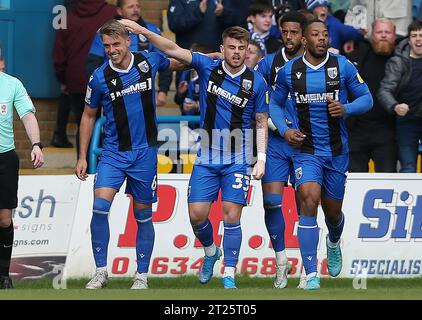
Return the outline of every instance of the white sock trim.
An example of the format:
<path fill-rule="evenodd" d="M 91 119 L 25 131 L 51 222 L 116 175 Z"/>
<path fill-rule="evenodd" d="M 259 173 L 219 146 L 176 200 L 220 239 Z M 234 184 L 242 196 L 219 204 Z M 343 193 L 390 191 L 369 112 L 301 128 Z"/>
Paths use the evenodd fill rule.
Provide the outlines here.
<path fill-rule="evenodd" d="M 226 267 L 225 266 L 224 271 L 223 277 L 225 277 L 229 276 L 233 278 L 235 277 L 235 267 Z"/>
<path fill-rule="evenodd" d="M 283 251 L 275 252 L 276 260 L 276 264 L 279 265 L 286 265 L 288 263 L 288 259 L 285 250 L 281 250 Z"/>
<path fill-rule="evenodd" d="M 312 226 L 306 226 L 298 225 L 298 228 L 306 228 L 304 229 L 318 228 L 318 225 Z"/>
<path fill-rule="evenodd" d="M 142 273 L 136 272 L 135 277 L 137 279 L 147 281 L 147 277 L 148 277 L 147 273 Z"/>
<path fill-rule="evenodd" d="M 335 248 L 339 245 L 340 241 L 340 238 L 339 241 L 335 242 L 335 243 L 330 241 L 330 240 L 327 236 L 326 242 L 327 240 L 327 245 L 331 248 Z"/>
<path fill-rule="evenodd" d="M 231 227 L 224 227 L 225 230 L 229 230 L 234 229 L 241 228 L 241 225 L 237 225 L 239 226 Z"/>
<path fill-rule="evenodd" d="M 306 275 L 307 280 L 308 280 L 318 275 L 317 272 L 313 272 L 311 273 Z"/>
<path fill-rule="evenodd" d="M 109 211 L 94 210 L 93 209 L 93 213 L 101 214 L 106 215 L 110 214 L 109 213 Z"/>

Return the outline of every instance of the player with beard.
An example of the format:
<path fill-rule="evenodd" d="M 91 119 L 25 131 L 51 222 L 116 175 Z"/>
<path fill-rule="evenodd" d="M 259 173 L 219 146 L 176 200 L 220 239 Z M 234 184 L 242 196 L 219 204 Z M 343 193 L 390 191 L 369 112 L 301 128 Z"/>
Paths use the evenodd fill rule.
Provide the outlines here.
<path fill-rule="evenodd" d="M 256 179 L 261 179 L 265 172 L 266 153 L 268 136 L 268 95 L 266 82 L 260 74 L 244 65 L 249 41 L 249 32 L 241 27 L 230 27 L 223 32 L 221 49 L 224 59 L 212 59 L 204 55 L 181 48 L 171 41 L 153 33 L 131 21 L 122 21 L 129 31 L 147 36 L 152 44 L 169 56 L 178 60 L 184 64 L 191 65 L 198 73 L 200 81 L 200 116 L 201 122 L 200 145 L 188 188 L 189 215 L 194 233 L 204 247 L 205 255 L 204 262 L 199 274 L 199 280 L 203 285 L 211 280 L 215 263 L 222 254 L 221 249 L 214 244 L 212 226 L 208 218 L 212 202 L 216 200 L 220 189 L 222 196 L 224 235 L 223 241 L 224 261 L 223 288 L 235 290 L 235 269 L 238 261 L 242 238 L 240 219 L 243 208 L 246 204 L 250 178 L 249 169 L 251 163 L 253 136 L 250 123 L 253 115 L 255 114 L 257 132 L 256 137 L 258 159 L 252 171 L 252 176 Z"/>
<path fill-rule="evenodd" d="M 395 26 L 393 22 L 387 19 L 379 19 L 373 23 L 370 41 L 363 41 L 359 43 L 357 49 L 347 56 L 354 64 L 367 84 L 374 99 L 374 105 L 371 111 L 361 115 L 350 117 L 347 121 L 347 125 L 349 133 L 350 161 L 349 172 L 368 172 L 368 163 L 371 158 L 375 165 L 375 172 L 397 172 L 397 156 L 395 130 L 395 120 L 394 115 L 387 112 L 380 104 L 376 96 L 378 90 L 381 82 L 385 74 L 385 67 L 388 59 L 393 56 L 396 41 Z"/>
<path fill-rule="evenodd" d="M 288 261 L 285 249 L 285 242 L 284 237 L 285 227 L 285 223 L 282 211 L 282 199 L 285 184 L 289 181 L 294 186 L 293 162 L 292 157 L 299 150 L 292 147 L 298 147 L 303 140 L 300 131 L 296 130 L 298 127 L 291 127 L 293 116 L 289 115 L 286 118 L 286 123 L 290 129 L 288 135 L 290 140 L 286 141 L 278 132 L 270 118 L 269 121 L 269 137 L 266 168 L 266 173 L 262 179 L 263 201 L 265 213 L 265 224 L 275 253 L 276 261 L 276 277 L 274 283 L 274 288 L 285 288 L 287 285 L 287 276 L 289 269 Z M 267 55 L 260 61 L 257 69 L 265 78 L 269 86 L 270 95 L 276 79 L 277 73 L 284 65 L 289 60 L 304 53 L 303 38 L 303 30 L 307 20 L 302 14 L 293 11 L 285 14 L 279 21 L 279 26 L 284 46 L 278 52 Z M 289 98 L 285 103 L 291 103 Z"/>
<path fill-rule="evenodd" d="M 349 115 L 364 113 L 372 107 L 372 98 L 368 88 L 353 65 L 344 56 L 328 53 L 329 36 L 327 28 L 321 20 L 310 20 L 304 29 L 305 45 L 305 54 L 288 61 L 282 69 L 278 72 L 275 89 L 272 93 L 270 104 L 270 116 L 280 133 L 289 141 L 286 114 L 294 115 L 292 121 L 305 137 L 298 153 L 294 156 L 295 182 L 300 195 L 300 218 L 297 232 L 302 259 L 307 276 L 306 290 L 320 290 L 320 280 L 317 269 L 317 252 L 319 237 L 317 218 L 318 207 L 320 202 L 324 211 L 328 233 L 326 241 L 328 271 L 333 278 L 341 272 L 342 260 L 340 241 L 345 219 L 342 210 L 349 156 L 348 152 L 347 135 L 344 118 Z M 290 92 L 292 104 L 284 104 Z M 348 94 L 355 99 L 349 103 Z"/>

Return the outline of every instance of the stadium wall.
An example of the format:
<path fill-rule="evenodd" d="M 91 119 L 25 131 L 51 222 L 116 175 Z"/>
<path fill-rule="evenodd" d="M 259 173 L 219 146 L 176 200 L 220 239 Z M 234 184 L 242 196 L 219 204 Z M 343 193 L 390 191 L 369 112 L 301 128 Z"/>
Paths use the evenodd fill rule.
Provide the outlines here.
<path fill-rule="evenodd" d="M 422 195 L 421 190 L 422 174 L 350 174 L 347 182 L 344 209 L 346 224 L 342 241 L 344 263 L 340 277 L 353 277 L 364 274 L 370 277 L 413 277 L 421 275 L 422 214 Z M 65 278 L 89 277 L 95 269 L 91 250 L 89 225 L 91 217 L 93 175 L 85 182 L 79 182 L 74 176 L 26 176 L 20 180 L 19 206 L 14 213 L 16 233 L 11 273 L 17 278 L 42 277 L 64 269 Z M 150 275 L 170 277 L 197 273 L 202 262 L 203 252 L 190 227 L 186 202 L 189 174 L 159 174 L 158 203 L 153 206 L 153 216 L 156 233 L 156 242 L 150 267 Z M 261 187 L 259 181 L 252 181 L 248 197 L 248 205 L 244 210 L 242 217 L 243 240 L 237 272 L 248 273 L 253 276 L 267 276 L 275 273 L 275 260 L 263 218 Z M 136 225 L 130 205 L 132 198 L 120 191 L 116 196 L 110 215 L 111 235 L 109 249 L 109 274 L 113 277 L 132 277 L 136 269 L 135 241 Z M 286 224 L 286 250 L 293 267 L 292 276 L 299 276 L 302 266 L 297 237 L 297 227 L 298 219 L 292 189 L 288 188 L 285 193 L 283 207 Z M 320 272 L 322 276 L 327 276 L 325 239 L 327 232 L 322 212 L 319 212 L 318 219 L 320 239 L 318 250 Z M 221 203 L 220 199 L 212 205 L 210 219 L 213 225 L 216 245 L 221 245 L 223 232 L 221 212 Z M 222 274 L 222 262 L 218 261 L 216 271 L 217 276 Z"/>

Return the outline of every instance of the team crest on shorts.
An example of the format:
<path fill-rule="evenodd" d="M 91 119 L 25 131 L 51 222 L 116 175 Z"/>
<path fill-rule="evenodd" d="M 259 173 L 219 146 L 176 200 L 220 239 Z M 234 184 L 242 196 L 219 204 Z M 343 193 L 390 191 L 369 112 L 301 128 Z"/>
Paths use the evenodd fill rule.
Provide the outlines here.
<path fill-rule="evenodd" d="M 149 67 L 148 63 L 146 61 L 142 61 L 142 62 L 138 64 L 138 66 L 141 72 L 146 73 L 148 72 L 150 68 Z"/>
<path fill-rule="evenodd" d="M 332 79 L 335 79 L 337 77 L 338 73 L 337 67 L 331 67 L 333 68 L 328 68 L 327 71 L 328 76 Z"/>
<path fill-rule="evenodd" d="M 296 180 L 300 180 L 302 176 L 302 167 L 300 167 L 296 169 L 295 172 L 295 176 Z"/>
<path fill-rule="evenodd" d="M 7 115 L 8 107 L 7 103 L 0 103 L 0 115 Z"/>

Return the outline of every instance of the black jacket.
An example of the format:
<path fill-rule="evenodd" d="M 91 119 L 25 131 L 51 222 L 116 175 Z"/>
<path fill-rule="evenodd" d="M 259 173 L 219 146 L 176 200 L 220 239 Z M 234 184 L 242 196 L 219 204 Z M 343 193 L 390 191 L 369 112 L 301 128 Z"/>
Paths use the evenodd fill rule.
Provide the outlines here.
<path fill-rule="evenodd" d="M 183 48 L 189 49 L 193 43 L 198 43 L 206 45 L 214 51 L 219 51 L 219 46 L 222 42 L 221 35 L 225 28 L 230 26 L 239 24 L 239 18 L 235 8 L 235 4 L 241 7 L 241 0 L 223 0 L 224 11 L 221 16 L 217 17 L 214 13 L 215 9 L 215 4 L 214 0 L 209 0 L 207 10 L 204 15 L 199 8 L 200 0 L 170 0 L 167 13 L 169 29 L 176 34 L 176 43 Z"/>
<path fill-rule="evenodd" d="M 368 86 L 374 100 L 373 108 L 369 111 L 361 115 L 349 117 L 346 121 L 349 130 L 357 130 L 359 131 L 367 129 L 372 130 L 374 129 L 384 131 L 383 129 L 390 130 L 394 129 L 395 125 L 394 115 L 386 111 L 380 104 L 376 96 L 381 82 L 385 75 L 385 66 L 388 60 L 393 55 L 389 56 L 377 55 L 373 50 L 371 44 L 366 40 L 359 42 L 354 51 L 347 55 L 347 58 L 353 63 Z M 350 101 L 354 99 L 354 97 L 350 97 Z"/>
<path fill-rule="evenodd" d="M 406 38 L 400 42 L 396 48 L 394 56 L 388 60 L 385 71 L 385 76 L 381 82 L 377 97 L 381 105 L 390 113 L 394 113 L 394 107 L 401 102 L 396 100 L 400 92 L 409 82 L 411 76 L 412 70 L 410 56 L 410 47 L 408 43 L 408 39 Z M 417 105 L 410 109 L 408 115 L 414 115 L 412 116 L 422 117 L 422 100 Z"/>

